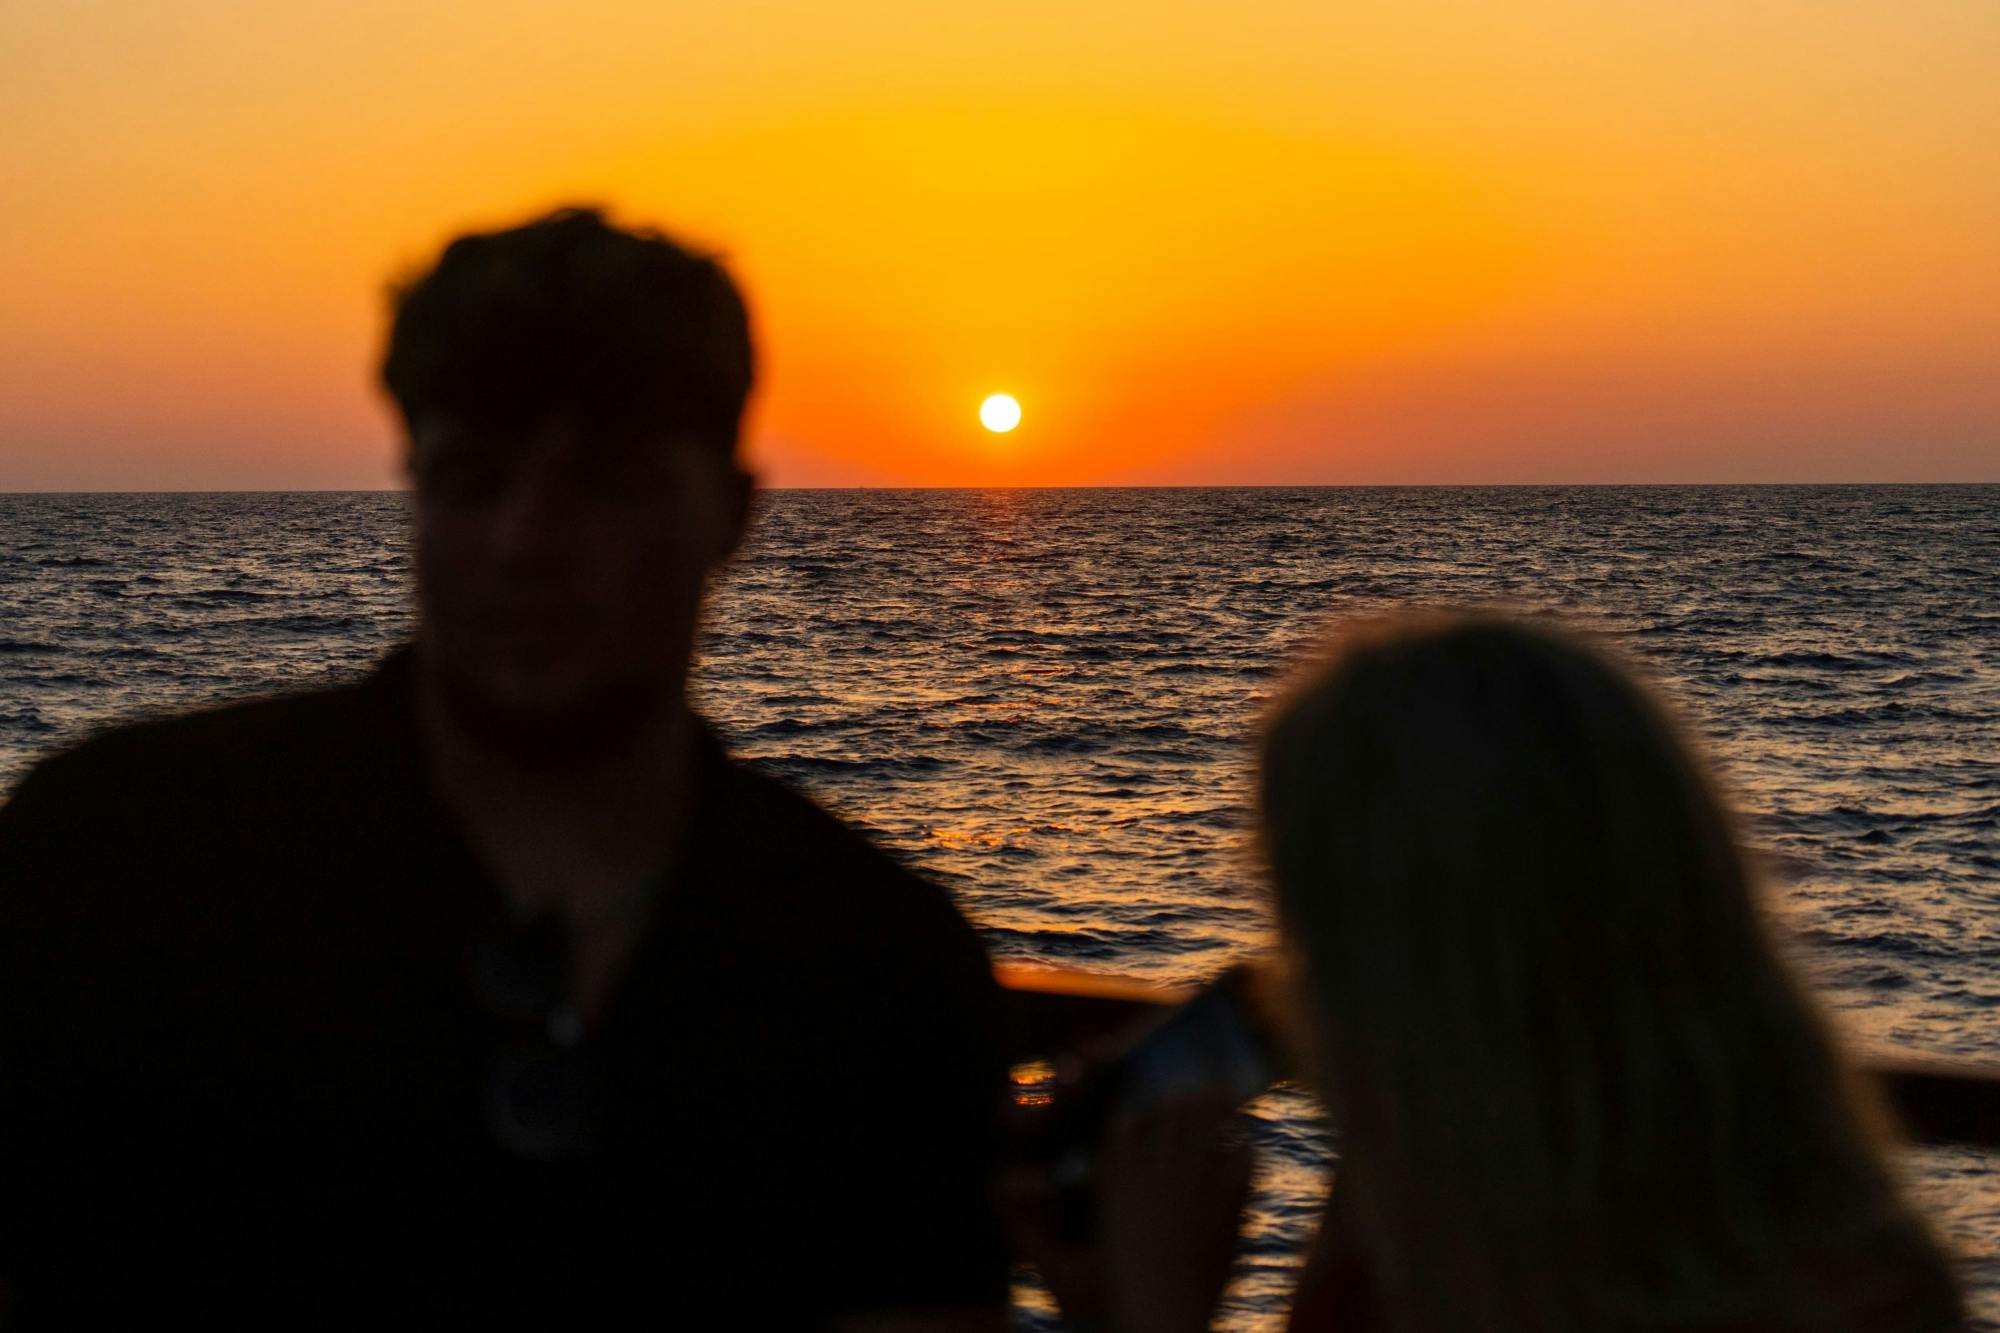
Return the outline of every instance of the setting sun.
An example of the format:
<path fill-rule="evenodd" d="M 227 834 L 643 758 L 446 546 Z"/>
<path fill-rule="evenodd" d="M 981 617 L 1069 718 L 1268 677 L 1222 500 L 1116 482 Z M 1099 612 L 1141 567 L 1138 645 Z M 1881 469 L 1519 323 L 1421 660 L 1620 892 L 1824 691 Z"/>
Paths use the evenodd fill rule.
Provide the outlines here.
<path fill-rule="evenodd" d="M 981 422 L 990 432 L 1003 433 L 1013 430 L 1021 421 L 1021 409 L 1016 399 L 1006 394 L 997 394 L 984 399 L 979 411 Z"/>

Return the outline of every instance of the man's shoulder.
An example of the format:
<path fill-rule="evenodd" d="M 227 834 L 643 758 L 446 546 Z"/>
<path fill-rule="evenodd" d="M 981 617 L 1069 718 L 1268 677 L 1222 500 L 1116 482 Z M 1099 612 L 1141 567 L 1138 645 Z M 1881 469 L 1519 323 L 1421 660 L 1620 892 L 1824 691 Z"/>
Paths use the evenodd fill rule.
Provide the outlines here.
<path fill-rule="evenodd" d="M 146 824 L 208 812 L 222 819 L 247 818 L 258 808 L 351 763 L 358 749 L 380 735 L 377 676 L 370 676 L 214 704 L 183 712 L 111 725 L 34 764 L 0 809 L 7 822 L 99 823 L 111 814 Z"/>
<path fill-rule="evenodd" d="M 766 829 L 773 837 L 759 840 L 763 852 L 798 856 L 831 857 L 892 879 L 914 876 L 850 824 L 837 817 L 809 795 L 751 761 L 723 752 L 720 765 L 727 788 L 722 815 L 730 835 L 741 837 Z"/>
<path fill-rule="evenodd" d="M 278 936 L 257 933 L 311 920 L 327 899 L 309 888 L 339 878 L 350 849 L 370 836 L 349 791 L 366 791 L 356 760 L 370 750 L 356 684 L 344 684 L 227 704 L 109 728 L 34 767 L 0 809 L 0 962 L 25 976 L 30 993 L 67 994 L 65 975 L 113 974 L 122 983 L 92 991 L 96 1021 L 113 1012 L 129 1023 L 182 1011 L 207 979 L 252 965 Z M 374 757 L 364 765 L 379 778 L 382 764 Z M 273 903 L 287 904 L 276 916 L 262 909 Z"/>
<path fill-rule="evenodd" d="M 725 761 L 729 793 L 719 829 L 721 846 L 759 868 L 763 877 L 784 895 L 783 910 L 836 922 L 841 935 L 908 940 L 913 933 L 930 939 L 940 962 L 985 967 L 985 952 L 974 931 L 943 887 L 899 862 L 859 829 L 834 815 L 809 795 L 748 762 L 730 756 Z"/>

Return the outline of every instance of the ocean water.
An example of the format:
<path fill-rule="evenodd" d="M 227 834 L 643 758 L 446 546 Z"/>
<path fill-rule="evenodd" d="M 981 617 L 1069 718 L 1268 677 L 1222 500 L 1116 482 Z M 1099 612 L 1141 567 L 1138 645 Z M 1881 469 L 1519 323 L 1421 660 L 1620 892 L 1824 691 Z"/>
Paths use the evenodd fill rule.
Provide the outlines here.
<path fill-rule="evenodd" d="M 1498 605 L 1552 613 L 1617 640 L 1703 738 L 1769 872 L 1771 900 L 1819 994 L 1857 1047 L 2000 1062 L 2000 487 L 795 491 L 765 494 L 752 542 L 716 594 L 697 669 L 701 703 L 742 756 L 802 786 L 952 890 L 999 956 L 1192 982 L 1268 941 L 1269 921 L 1246 843 L 1247 740 L 1289 657 L 1332 618 L 1403 606 Z M 358 673 L 410 629 L 405 499 L 394 493 L 0 496 L 0 791 L 40 755 L 110 720 Z M 1275 1328 L 1319 1198 L 1326 1143 L 1302 1094 L 1280 1093 L 1258 1105 L 1262 1167 L 1229 1326 Z M 1913 1190 L 1961 1253 L 1986 1329 L 2000 1329 L 2000 1161 L 1992 1154 L 1922 1149 L 1903 1160 Z M 1028 1292 L 1024 1326 L 1047 1327 L 1046 1309 Z"/>

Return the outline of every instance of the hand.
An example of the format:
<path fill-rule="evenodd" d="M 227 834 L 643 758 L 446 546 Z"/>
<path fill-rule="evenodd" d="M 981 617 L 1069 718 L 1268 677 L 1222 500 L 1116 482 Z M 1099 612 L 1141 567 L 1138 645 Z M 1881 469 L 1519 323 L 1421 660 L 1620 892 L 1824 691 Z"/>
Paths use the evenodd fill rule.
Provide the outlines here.
<path fill-rule="evenodd" d="M 1089 1209 L 1095 1225 L 1081 1236 L 1064 1226 L 1060 1200 L 1038 1166 L 1022 1163 L 1010 1168 L 1000 1180 L 1001 1210 L 1018 1255 L 1034 1263 L 1071 1325 L 1123 1333 L 1174 1333 L 1206 1329 L 1231 1272 L 1241 1211 L 1248 1189 L 1252 1156 L 1240 1137 L 1241 1121 L 1226 1098 L 1210 1095 L 1189 1097 L 1155 1109 L 1118 1117 L 1099 1146 Z"/>
<path fill-rule="evenodd" d="M 1111 1329 L 1147 1333 L 1206 1330 L 1232 1271 L 1242 1211 L 1250 1183 L 1252 1157 L 1241 1133 L 1243 1121 L 1227 1098 L 1205 1093 L 1120 1118 L 1111 1129 L 1100 1158 L 1098 1186 L 1100 1236 L 1104 1251 L 1104 1304 Z"/>

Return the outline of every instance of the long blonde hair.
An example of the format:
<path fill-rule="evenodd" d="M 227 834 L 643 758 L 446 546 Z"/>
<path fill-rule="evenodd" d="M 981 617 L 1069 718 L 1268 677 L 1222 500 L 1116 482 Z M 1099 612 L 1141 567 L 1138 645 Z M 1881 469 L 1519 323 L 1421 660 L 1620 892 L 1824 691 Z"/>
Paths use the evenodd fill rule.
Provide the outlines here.
<path fill-rule="evenodd" d="M 1871 1109 L 1838 1060 L 1820 1020 L 1775 953 L 1731 822 L 1699 764 L 1655 702 L 1606 658 L 1559 633 L 1495 617 L 1424 617 L 1350 628 L 1272 710 L 1262 746 L 1261 816 L 1283 933 L 1296 958 L 1317 1076 L 1343 1138 L 1339 1183 L 1391 1326 L 1412 1331 L 1955 1328 L 1959 1297 L 1934 1241 L 1901 1201 L 1883 1166 Z"/>

